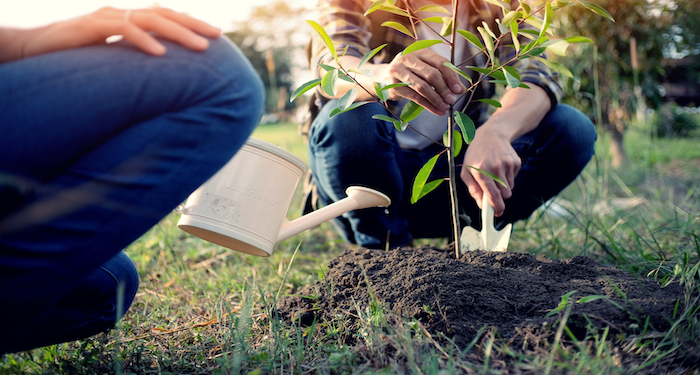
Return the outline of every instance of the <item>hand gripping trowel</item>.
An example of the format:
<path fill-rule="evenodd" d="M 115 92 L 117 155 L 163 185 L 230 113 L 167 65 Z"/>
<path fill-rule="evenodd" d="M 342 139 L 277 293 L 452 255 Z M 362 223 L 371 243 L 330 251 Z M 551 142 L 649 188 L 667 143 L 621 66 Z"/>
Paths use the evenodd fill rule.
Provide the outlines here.
<path fill-rule="evenodd" d="M 468 251 L 478 250 L 491 251 L 506 251 L 507 249 L 512 228 L 512 224 L 509 223 L 505 228 L 499 231 L 494 228 L 494 210 L 488 201 L 486 194 L 483 194 L 481 216 L 482 228 L 480 232 L 470 226 L 466 226 L 463 230 L 460 238 L 461 242 L 461 246 L 460 253 L 464 253 Z"/>

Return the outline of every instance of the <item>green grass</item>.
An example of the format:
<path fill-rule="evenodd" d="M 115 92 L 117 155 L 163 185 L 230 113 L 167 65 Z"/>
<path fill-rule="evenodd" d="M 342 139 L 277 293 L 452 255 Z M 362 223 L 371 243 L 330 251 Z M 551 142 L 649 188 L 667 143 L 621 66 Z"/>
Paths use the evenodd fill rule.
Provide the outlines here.
<path fill-rule="evenodd" d="M 322 339 L 309 329 L 293 328 L 274 317 L 275 299 L 322 279 L 328 262 L 345 248 L 328 223 L 278 244 L 272 257 L 262 258 L 236 253 L 195 238 L 175 228 L 177 214 L 171 214 L 127 249 L 139 270 L 142 284 L 134 304 L 116 330 L 87 339 L 0 357 L 0 374 L 186 373 L 191 374 L 221 373 L 330 374 L 388 373 L 454 374 L 458 373 L 511 374 L 597 374 L 662 373 L 677 364 L 700 359 L 700 303 L 691 299 L 688 308 L 667 318 L 675 324 L 669 331 L 614 336 L 606 332 L 591 331 L 584 341 L 567 336 L 566 325 L 559 326 L 563 340 L 537 349 L 516 348 L 485 330 L 469 348 L 442 347 L 416 323 L 397 319 L 379 304 L 375 310 L 360 314 L 360 329 L 351 332 L 340 318 Z M 573 215 L 562 217 L 540 214 L 515 225 L 509 249 L 561 259 L 583 254 L 607 265 L 623 268 L 642 277 L 654 277 L 662 283 L 680 280 L 687 289 L 689 298 L 698 291 L 700 252 L 700 195 L 697 190 L 700 173 L 700 139 L 680 140 L 662 139 L 651 142 L 641 135 L 630 133 L 626 139 L 631 165 L 619 172 L 609 167 L 603 136 L 597 146 L 597 155 L 578 180 L 563 192 L 559 198 L 572 202 Z M 253 135 L 289 150 L 306 160 L 306 149 L 292 124 L 262 125 Z M 603 215 L 593 207 L 620 197 L 644 199 L 644 204 Z M 362 344 L 351 348 L 342 343 L 343 334 L 355 335 Z M 294 206 L 290 216 L 299 215 Z"/>

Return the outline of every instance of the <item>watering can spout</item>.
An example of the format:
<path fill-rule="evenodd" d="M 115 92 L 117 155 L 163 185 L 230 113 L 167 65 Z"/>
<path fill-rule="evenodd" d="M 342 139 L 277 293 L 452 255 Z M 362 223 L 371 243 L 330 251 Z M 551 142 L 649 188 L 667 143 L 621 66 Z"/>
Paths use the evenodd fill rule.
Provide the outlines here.
<path fill-rule="evenodd" d="M 389 197 L 375 190 L 363 187 L 355 186 L 351 186 L 346 191 L 347 197 L 306 215 L 292 221 L 285 219 L 282 225 L 276 242 L 282 241 L 302 232 L 317 226 L 326 221 L 330 220 L 350 211 L 360 209 L 374 207 L 386 207 L 390 205 L 391 201 Z"/>

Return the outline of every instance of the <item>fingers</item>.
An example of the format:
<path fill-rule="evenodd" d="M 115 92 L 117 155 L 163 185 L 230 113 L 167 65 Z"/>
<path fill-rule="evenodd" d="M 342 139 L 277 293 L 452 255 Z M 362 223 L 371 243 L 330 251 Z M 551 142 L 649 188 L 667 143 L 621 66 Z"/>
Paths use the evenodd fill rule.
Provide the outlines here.
<path fill-rule="evenodd" d="M 192 19 L 168 9 L 145 9 L 132 11 L 130 19 L 127 22 L 126 28 L 128 32 L 124 34 L 124 38 L 131 41 L 140 46 L 150 44 L 151 41 L 145 36 L 150 32 L 156 33 L 163 38 L 170 40 L 190 49 L 197 51 L 204 51 L 208 46 L 208 40 L 196 33 L 187 26 Z M 178 22 L 180 21 L 185 22 L 185 24 Z M 165 53 L 164 46 L 162 52 Z M 150 39 L 155 40 L 152 36 Z M 150 52 L 146 48 L 145 51 Z"/>
<path fill-rule="evenodd" d="M 471 168 L 463 168 L 461 175 L 462 180 L 464 181 L 470 194 L 480 209 L 485 209 L 481 206 L 483 195 L 486 194 L 490 203 L 494 209 L 495 216 L 498 217 L 502 215 L 505 210 L 504 192 L 502 189 L 502 185 L 498 184 L 492 179 Z"/>
<path fill-rule="evenodd" d="M 502 161 L 493 165 L 480 165 L 477 167 L 471 168 L 466 160 L 460 175 L 470 194 L 480 208 L 483 194 L 487 195 L 497 217 L 502 215 L 505 210 L 505 200 L 509 199 L 513 195 L 512 190 L 514 187 L 514 180 L 519 170 L 520 166 L 520 162 L 511 163 L 506 161 Z M 486 171 L 493 174 L 508 186 L 504 185 L 476 169 L 475 168 Z"/>
<path fill-rule="evenodd" d="M 147 53 L 154 55 L 163 55 L 166 51 L 165 46 L 156 39 L 152 34 L 156 34 L 160 37 L 170 40 L 194 51 L 202 51 L 208 48 L 209 44 L 208 38 L 212 38 L 220 35 L 221 30 L 204 22 L 170 9 L 157 7 L 146 9 L 124 10 L 107 7 L 99 10 L 88 17 L 93 21 L 89 31 L 95 34 L 120 35 Z"/>
<path fill-rule="evenodd" d="M 435 114 L 442 116 L 449 109 L 450 105 L 455 103 L 460 95 L 467 91 L 461 82 L 457 73 L 444 66 L 445 58 L 429 50 L 422 50 L 403 55 L 397 55 L 390 65 L 389 72 L 395 83 L 402 82 L 411 84 L 411 86 L 395 89 L 394 94 L 414 101 Z"/>
<path fill-rule="evenodd" d="M 141 9 L 132 11 L 127 23 L 127 28 L 130 32 L 124 35 L 125 39 L 129 40 L 142 47 L 147 52 L 158 55 L 164 53 L 164 49 L 153 48 L 153 42 L 159 43 L 153 37 L 149 38 L 146 36 L 149 32 L 153 32 L 166 39 L 170 40 L 194 51 L 202 51 L 208 48 L 210 42 L 204 37 L 217 37 L 220 33 L 220 29 L 207 24 L 204 22 L 166 8 L 154 8 L 152 9 Z M 131 27 L 132 25 L 137 27 L 144 32 L 140 32 Z"/>

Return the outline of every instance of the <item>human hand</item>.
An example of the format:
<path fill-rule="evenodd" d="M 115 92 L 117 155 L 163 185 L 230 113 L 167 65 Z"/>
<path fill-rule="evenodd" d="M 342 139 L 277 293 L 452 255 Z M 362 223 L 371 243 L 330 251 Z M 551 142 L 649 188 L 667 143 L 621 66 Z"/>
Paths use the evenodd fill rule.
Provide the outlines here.
<path fill-rule="evenodd" d="M 86 15 L 53 24 L 46 27 L 28 31 L 24 36 L 21 52 L 22 58 L 55 51 L 95 44 L 104 43 L 107 38 L 114 35 L 122 35 L 125 40 L 129 41 L 148 54 L 157 55 L 165 55 L 166 49 L 150 32 L 177 43 L 195 51 L 204 51 L 209 45 L 207 38 L 217 37 L 221 33 L 220 29 L 181 13 L 176 12 L 170 9 L 157 7 L 148 9 L 126 10 L 106 7 Z"/>
<path fill-rule="evenodd" d="M 522 165 L 522 161 L 511 145 L 508 137 L 497 131 L 498 127 L 489 127 L 488 122 L 478 129 L 465 154 L 464 162 L 460 176 L 465 183 L 471 196 L 480 206 L 483 194 L 487 194 L 497 217 L 502 215 L 505 209 L 505 199 L 511 198 L 514 185 L 514 180 Z M 507 184 L 507 188 L 492 178 L 468 166 L 475 167 L 495 175 Z"/>
<path fill-rule="evenodd" d="M 413 101 L 435 114 L 441 116 L 445 114 L 451 104 L 455 103 L 458 97 L 466 92 L 466 88 L 461 82 L 458 74 L 442 64 L 448 60 L 442 56 L 428 49 L 422 49 L 405 55 L 399 54 L 386 66 L 385 75 L 391 83 L 410 83 L 410 86 L 402 86 L 389 90 L 389 99 L 394 100 L 405 98 Z"/>

